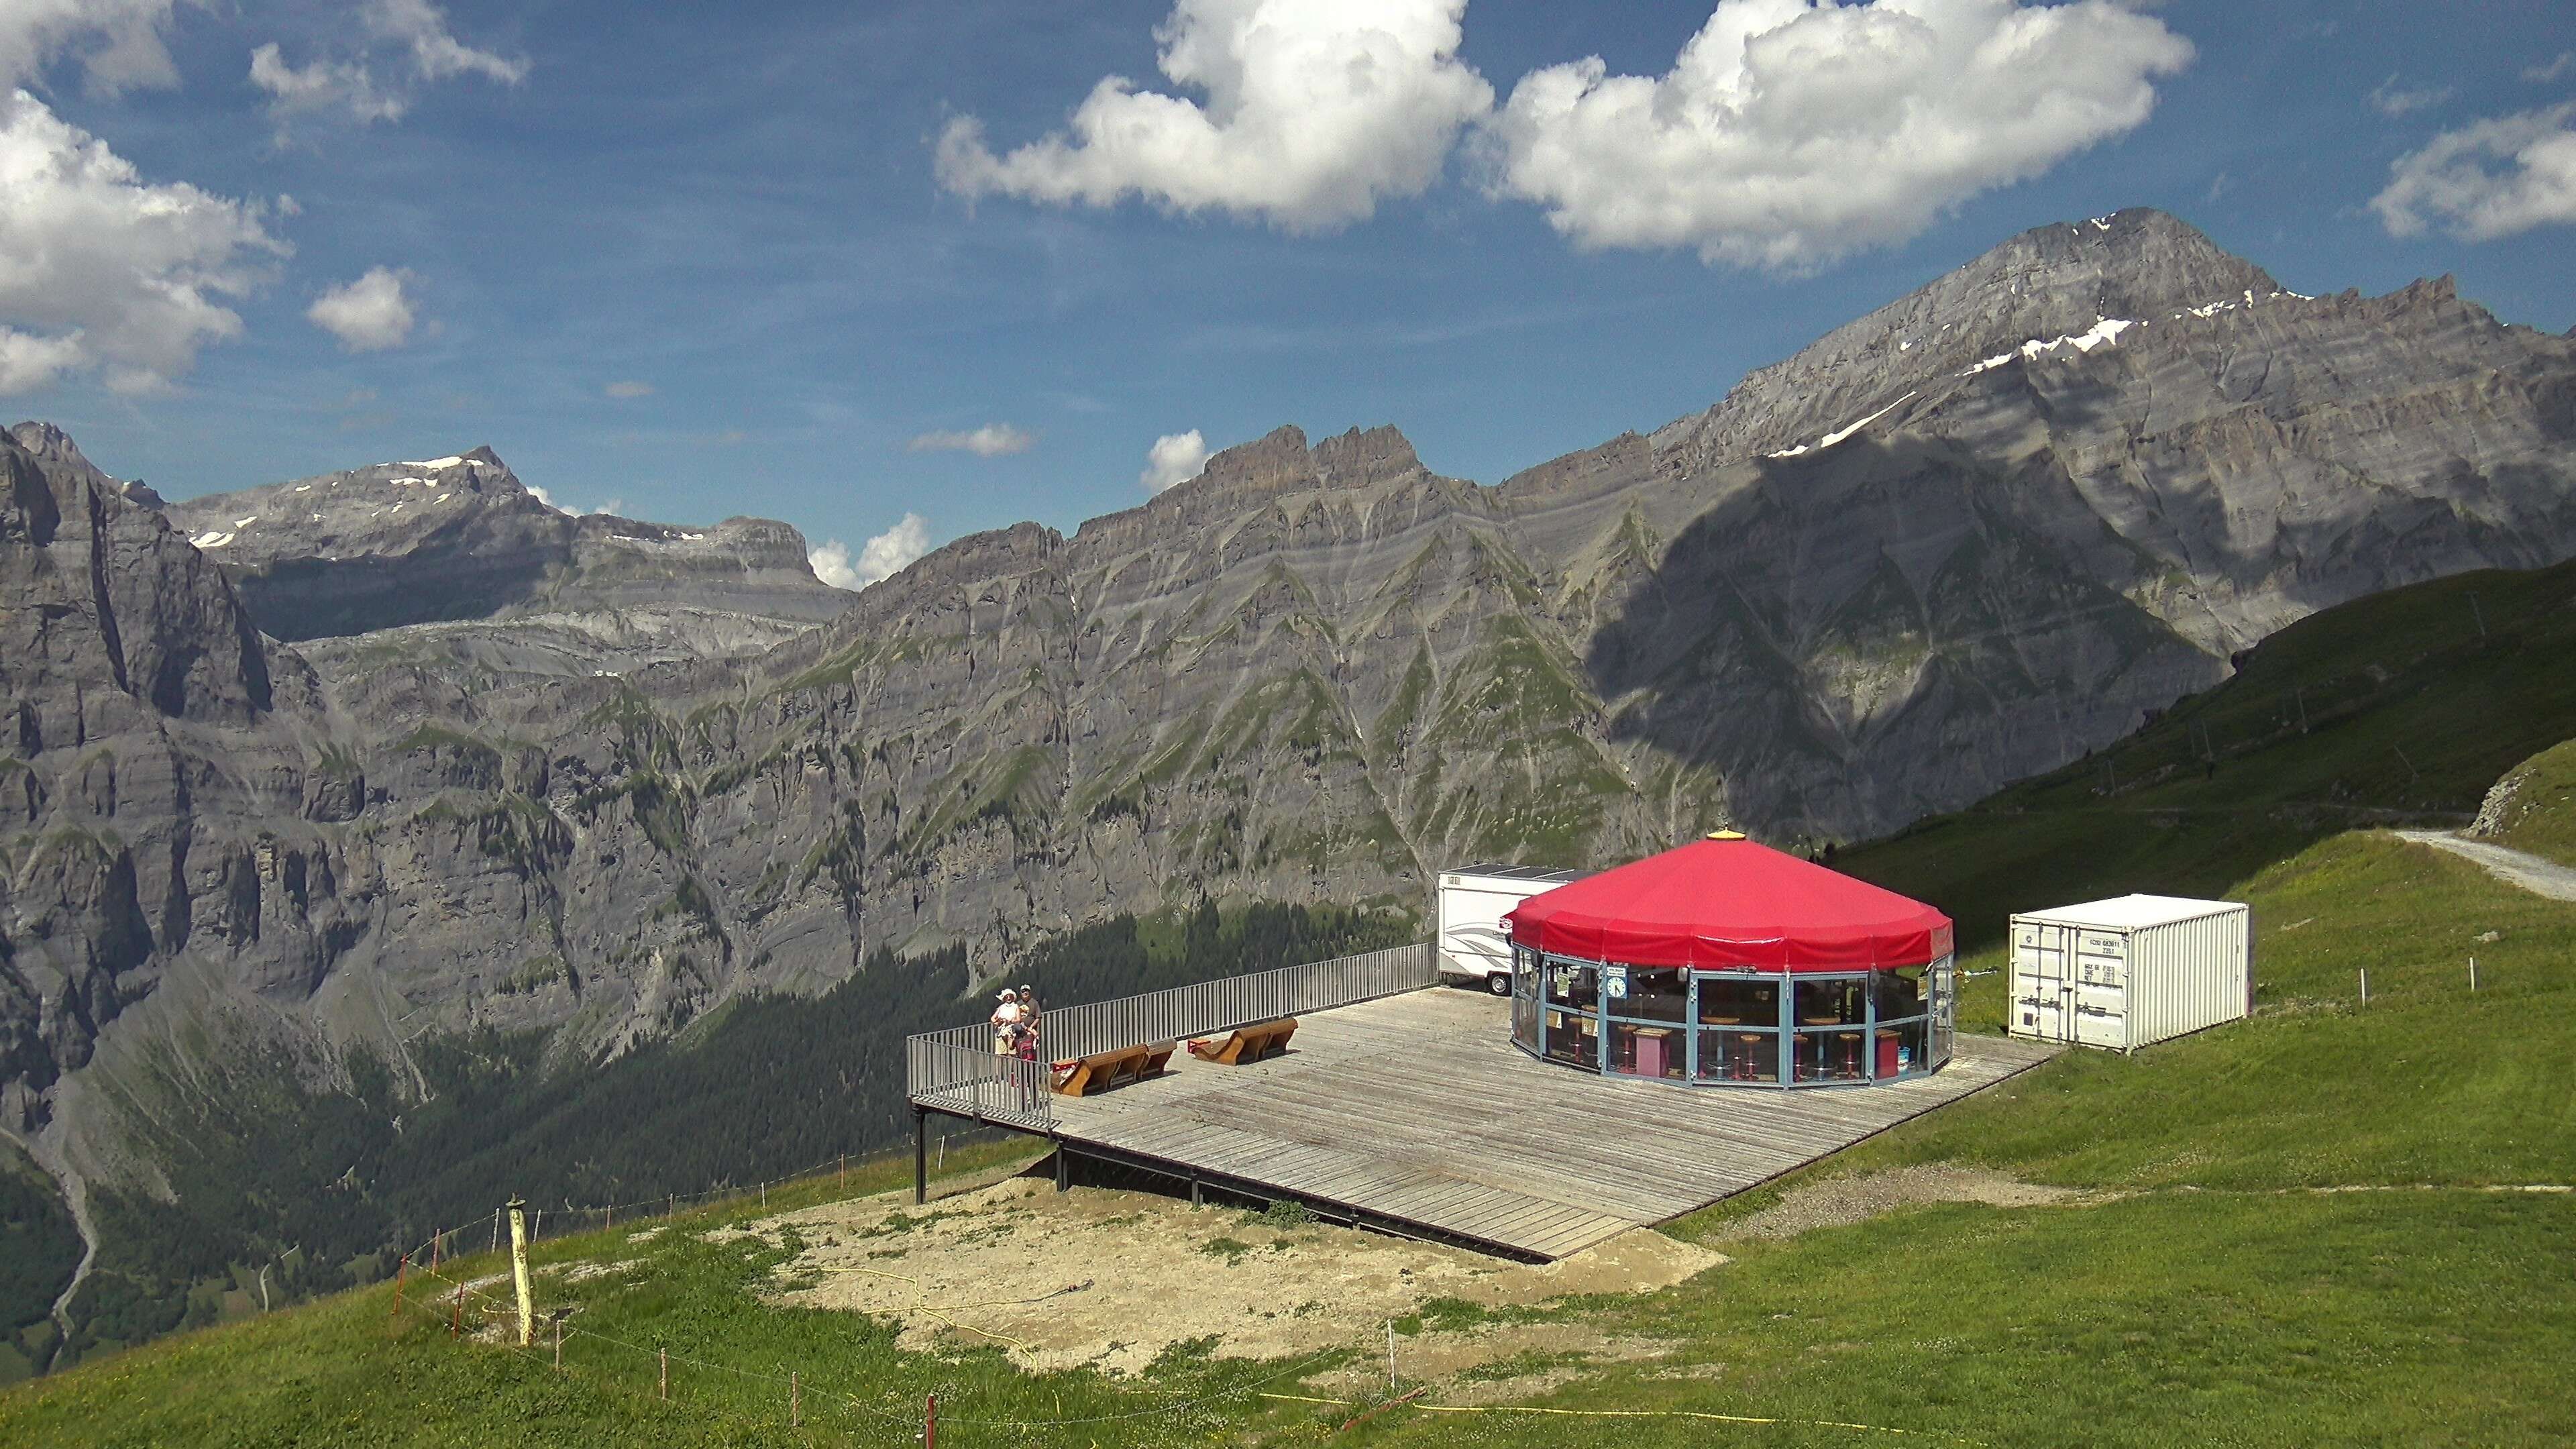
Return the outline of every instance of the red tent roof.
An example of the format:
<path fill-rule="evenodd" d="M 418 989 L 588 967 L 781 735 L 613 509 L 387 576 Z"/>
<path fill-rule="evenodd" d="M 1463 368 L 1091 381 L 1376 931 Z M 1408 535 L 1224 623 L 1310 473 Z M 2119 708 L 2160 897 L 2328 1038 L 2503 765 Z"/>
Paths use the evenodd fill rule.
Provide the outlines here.
<path fill-rule="evenodd" d="M 1528 898 L 1507 916 L 1515 942 L 1552 953 L 1596 961 L 1658 967 L 1748 967 L 1777 972 L 1833 971 L 1923 964 L 1952 952 L 1953 922 L 1934 908 L 1730 833 L 1723 833 Z"/>

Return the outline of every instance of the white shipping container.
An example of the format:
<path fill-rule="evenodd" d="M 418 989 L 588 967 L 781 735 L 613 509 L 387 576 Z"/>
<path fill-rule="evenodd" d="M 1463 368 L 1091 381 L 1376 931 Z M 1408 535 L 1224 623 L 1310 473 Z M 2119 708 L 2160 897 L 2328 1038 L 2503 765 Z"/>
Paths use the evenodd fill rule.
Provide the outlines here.
<path fill-rule="evenodd" d="M 2253 1001 L 2250 911 L 2243 903 L 2134 895 L 2011 916 L 2009 1030 L 2012 1035 L 2129 1051 L 2246 1016 Z"/>
<path fill-rule="evenodd" d="M 1525 899 L 1587 876 L 1589 872 L 1544 869 L 1497 864 L 1477 864 L 1441 873 L 1436 898 L 1437 968 L 1444 977 L 1480 981 L 1495 995 L 1509 995 L 1512 966 L 1509 933 L 1501 918 Z"/>

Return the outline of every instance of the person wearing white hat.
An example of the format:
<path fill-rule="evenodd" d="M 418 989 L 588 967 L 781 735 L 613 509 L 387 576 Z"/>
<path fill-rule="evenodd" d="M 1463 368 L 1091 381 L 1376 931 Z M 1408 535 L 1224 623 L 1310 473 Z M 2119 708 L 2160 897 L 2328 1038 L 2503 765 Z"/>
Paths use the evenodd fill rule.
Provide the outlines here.
<path fill-rule="evenodd" d="M 995 1054 L 1002 1056 L 1017 1055 L 1018 1039 L 1026 1017 L 1016 991 L 1007 988 L 1000 993 L 997 1006 L 990 1019 L 995 1035 Z"/>

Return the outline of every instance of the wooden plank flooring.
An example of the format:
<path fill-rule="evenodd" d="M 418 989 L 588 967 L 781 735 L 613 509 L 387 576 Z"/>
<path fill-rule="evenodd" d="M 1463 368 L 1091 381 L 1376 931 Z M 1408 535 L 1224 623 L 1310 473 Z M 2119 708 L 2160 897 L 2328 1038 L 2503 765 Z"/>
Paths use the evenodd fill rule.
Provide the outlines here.
<path fill-rule="evenodd" d="M 1950 1066 L 1931 1077 L 1878 1086 L 1791 1091 L 1703 1088 L 1594 1076 L 1530 1059 L 1509 1045 L 1506 1002 L 1443 987 L 1302 1017 L 1290 1054 L 1246 1067 L 1214 1067 L 1177 1053 L 1169 1075 L 1090 1098 L 1056 1098 L 1057 1134 L 1078 1152 L 1085 1146 L 1269 1188 L 1309 1200 L 1551 1259 L 1729 1196 L 2042 1062 L 2055 1046 L 1962 1034 Z"/>

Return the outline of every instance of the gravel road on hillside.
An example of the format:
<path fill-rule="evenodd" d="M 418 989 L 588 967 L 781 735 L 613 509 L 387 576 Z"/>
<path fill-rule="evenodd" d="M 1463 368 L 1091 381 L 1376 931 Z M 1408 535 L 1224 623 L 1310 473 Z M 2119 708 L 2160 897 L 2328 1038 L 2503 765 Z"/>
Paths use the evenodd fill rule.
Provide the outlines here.
<path fill-rule="evenodd" d="M 2482 866 L 2497 879 L 2551 899 L 2576 902 L 2576 869 L 2527 853 L 2485 841 L 2468 839 L 2453 833 L 2412 829 L 2395 831 L 2400 838 L 2457 854 Z"/>

